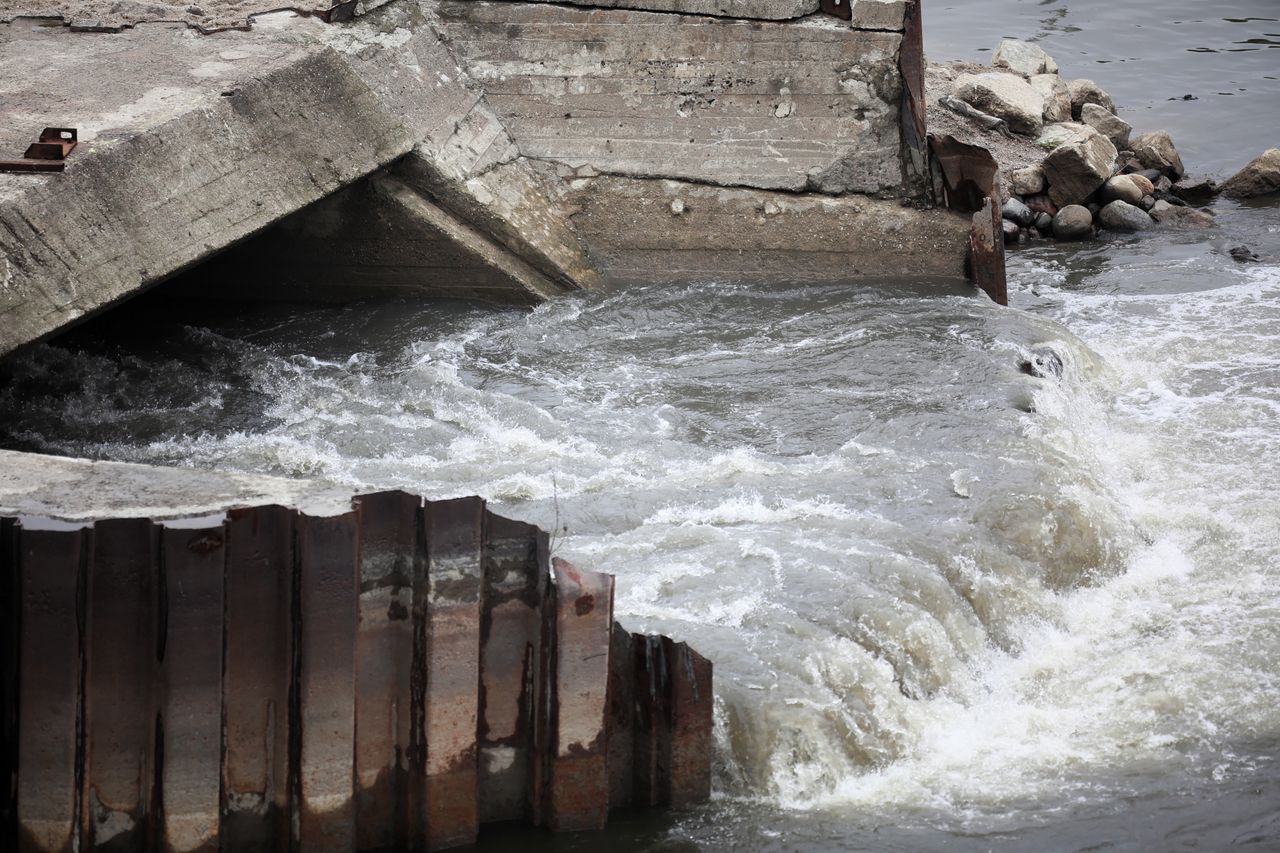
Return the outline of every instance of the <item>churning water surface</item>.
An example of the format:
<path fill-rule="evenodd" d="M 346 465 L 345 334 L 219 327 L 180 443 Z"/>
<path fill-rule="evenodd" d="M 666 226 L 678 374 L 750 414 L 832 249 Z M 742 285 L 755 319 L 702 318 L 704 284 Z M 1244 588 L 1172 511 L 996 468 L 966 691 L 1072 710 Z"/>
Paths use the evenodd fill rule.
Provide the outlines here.
<path fill-rule="evenodd" d="M 619 577 L 618 614 L 629 626 L 685 638 L 717 663 L 716 799 L 692 814 L 619 821 L 606 842 L 619 850 L 1280 850 L 1280 259 L 1280 206 L 1222 203 L 1218 229 L 1025 249 L 1010 257 L 1012 309 L 998 308 L 962 287 L 950 293 L 893 281 L 877 287 L 762 287 L 680 280 L 562 299 L 531 312 L 385 302 L 339 308 L 201 309 L 172 304 L 125 310 L 3 367 L 0 438 L 9 447 L 115 459 L 326 478 L 360 489 L 401 487 L 436 497 L 479 492 L 507 513 L 557 529 L 556 553 Z M 1041 37 L 1069 76 L 1091 76 L 1116 94 L 1139 130 L 1168 127 L 1192 170 L 1229 171 L 1280 139 L 1280 6 L 1274 3 L 967 2 L 926 8 L 932 59 L 975 58 L 1002 36 Z M 540 841 L 552 849 L 599 849 L 600 837 Z M 1264 259 L 1240 264 L 1227 251 L 1242 243 Z"/>

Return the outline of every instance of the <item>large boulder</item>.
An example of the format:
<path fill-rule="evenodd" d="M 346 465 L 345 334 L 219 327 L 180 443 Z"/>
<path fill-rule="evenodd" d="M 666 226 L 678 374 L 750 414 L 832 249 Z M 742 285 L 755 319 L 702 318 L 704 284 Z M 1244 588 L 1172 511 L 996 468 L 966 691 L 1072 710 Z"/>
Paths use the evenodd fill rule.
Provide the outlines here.
<path fill-rule="evenodd" d="M 1280 192 L 1280 148 L 1272 148 L 1262 154 L 1225 182 L 1221 189 L 1222 194 L 1232 198 L 1250 198 Z"/>
<path fill-rule="evenodd" d="M 1002 72 L 990 72 L 979 74 L 963 74 L 956 80 L 956 96 L 980 110 L 1004 120 L 1012 131 L 1027 135 L 1038 135 L 1043 125 L 1044 100 L 1026 80 L 1016 75 Z"/>
<path fill-rule="evenodd" d="M 1036 140 L 1036 144 L 1047 151 L 1052 151 L 1060 145 L 1075 139 L 1083 132 L 1093 131 L 1086 125 L 1073 122 L 1063 122 L 1047 126 Z"/>
<path fill-rule="evenodd" d="M 1049 195 L 1051 200 L 1060 207 L 1083 202 L 1111 177 L 1117 153 L 1115 146 L 1105 137 L 1091 128 L 1085 127 L 1071 138 L 1061 143 L 1047 156 L 1042 165 L 1042 169 L 1049 184 Z"/>
<path fill-rule="evenodd" d="M 1131 125 L 1103 107 L 1093 103 L 1085 103 L 1081 109 L 1081 121 L 1097 130 L 1111 140 L 1118 150 L 1126 150 L 1129 144 L 1132 131 Z"/>
<path fill-rule="evenodd" d="M 1022 196 L 1029 196 L 1038 194 L 1044 191 L 1046 184 L 1044 175 L 1039 166 L 1031 166 L 1011 172 L 1010 179 L 1010 189 L 1016 194 Z"/>
<path fill-rule="evenodd" d="M 1080 205 L 1069 205 L 1062 208 L 1053 219 L 1052 228 L 1054 236 L 1061 240 L 1077 240 L 1091 236 L 1093 229 L 1093 217 L 1088 209 Z"/>
<path fill-rule="evenodd" d="M 1043 74 L 1058 74 L 1058 65 L 1040 46 L 1028 42 L 1012 39 L 1004 39 L 1000 43 L 993 57 L 992 65 L 1009 69 L 1026 77 Z"/>
<path fill-rule="evenodd" d="M 1131 141 L 1130 148 L 1139 162 L 1146 168 L 1158 170 L 1175 180 L 1181 178 L 1185 172 L 1184 166 L 1169 134 L 1163 131 L 1157 131 L 1138 136 Z"/>
<path fill-rule="evenodd" d="M 1090 103 L 1101 106 L 1111 113 L 1115 113 L 1115 105 L 1110 96 L 1093 81 L 1088 79 L 1076 79 L 1068 82 L 1067 86 L 1071 97 L 1073 118 L 1079 120 L 1082 115 L 1082 109 L 1085 104 Z"/>
<path fill-rule="evenodd" d="M 1072 120 L 1072 106 L 1070 92 L 1065 82 L 1056 74 L 1041 74 L 1030 77 L 1029 83 L 1044 100 L 1044 107 L 1042 113 L 1044 120 L 1049 123 L 1060 122 L 1068 122 Z"/>
<path fill-rule="evenodd" d="M 1102 208 L 1098 216 L 1099 221 L 1102 226 L 1110 230 L 1124 232 L 1133 232 L 1149 230 L 1154 224 L 1152 217 L 1140 208 L 1123 201 L 1117 200 L 1111 202 Z"/>

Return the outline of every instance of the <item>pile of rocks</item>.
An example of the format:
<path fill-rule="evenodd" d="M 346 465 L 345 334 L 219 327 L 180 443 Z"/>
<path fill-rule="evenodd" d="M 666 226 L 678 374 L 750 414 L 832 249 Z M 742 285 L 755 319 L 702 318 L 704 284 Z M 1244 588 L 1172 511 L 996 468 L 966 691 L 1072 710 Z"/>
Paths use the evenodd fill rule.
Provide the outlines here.
<path fill-rule="evenodd" d="M 1203 228 L 1214 225 L 1213 214 L 1196 206 L 1212 201 L 1220 189 L 1208 178 L 1188 178 L 1180 155 L 1168 133 L 1160 131 L 1134 136 L 1132 126 L 1117 116 L 1113 99 L 1090 79 L 1063 80 L 1055 60 L 1036 45 L 1016 40 L 1003 40 L 993 57 L 993 69 L 973 69 L 950 78 L 951 94 L 939 100 L 944 107 L 973 121 L 991 136 L 999 132 L 1009 139 L 990 146 L 1004 168 L 1012 161 L 1030 162 L 1003 175 L 1006 200 L 1003 207 L 1006 242 L 1022 242 L 1037 236 L 1074 240 L 1093 236 L 1101 229 L 1119 232 L 1147 231 L 1158 226 Z M 1280 150 L 1272 149 L 1222 186 L 1221 192 L 1238 197 L 1280 190 Z M 1018 156 L 1001 157 L 1001 149 L 1019 149 Z"/>

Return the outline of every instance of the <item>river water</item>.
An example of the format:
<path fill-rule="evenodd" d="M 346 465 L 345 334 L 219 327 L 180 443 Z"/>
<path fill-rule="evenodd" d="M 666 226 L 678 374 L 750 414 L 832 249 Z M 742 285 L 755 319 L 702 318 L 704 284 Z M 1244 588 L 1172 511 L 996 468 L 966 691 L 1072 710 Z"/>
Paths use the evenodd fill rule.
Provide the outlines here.
<path fill-rule="evenodd" d="M 0 444 L 72 455 L 326 478 L 359 489 L 400 487 L 436 497 L 479 492 L 507 513 L 557 529 L 556 554 L 619 576 L 618 615 L 629 626 L 684 638 L 717 663 L 717 754 L 715 801 L 689 814 L 620 820 L 607 844 L 620 850 L 1280 850 L 1280 261 L 1280 205 L 1217 203 L 1218 229 L 1025 248 L 1010 256 L 1012 309 L 998 308 L 960 285 L 951 293 L 898 281 L 870 287 L 762 287 L 687 281 L 615 289 L 524 311 L 381 302 L 333 309 L 237 308 L 142 303 L 6 365 L 0 393 Z M 926 8 L 930 58 L 978 59 L 1003 36 L 1040 38 L 1069 76 L 1090 76 L 1112 92 L 1137 130 L 1169 128 L 1191 170 L 1226 174 L 1280 138 L 1280 5 L 1270 0 L 1216 4 L 968 0 Z M 544 839 L 547 849 L 599 850 L 601 838 Z M 1238 263 L 1227 250 L 1244 243 L 1264 260 Z M 497 833 L 481 845 L 504 850 L 514 839 Z"/>

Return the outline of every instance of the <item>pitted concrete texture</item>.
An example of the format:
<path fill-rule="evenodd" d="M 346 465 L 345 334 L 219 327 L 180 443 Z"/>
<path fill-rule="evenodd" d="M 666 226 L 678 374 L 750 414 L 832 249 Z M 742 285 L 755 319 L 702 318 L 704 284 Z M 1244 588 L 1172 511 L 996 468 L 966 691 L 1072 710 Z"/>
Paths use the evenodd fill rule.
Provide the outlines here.
<path fill-rule="evenodd" d="M 568 3 L 572 5 L 649 11 L 737 18 L 742 19 L 783 20 L 797 18 L 817 12 L 820 0 L 531 0 L 531 2 Z"/>
<path fill-rule="evenodd" d="M 157 520 L 207 515 L 231 508 L 277 504 L 317 515 L 334 515 L 350 510 L 350 491 L 324 482 L 70 458 L 0 450 L 0 516 L 32 516 L 74 522 L 104 518 L 147 517 Z"/>
<path fill-rule="evenodd" d="M 708 186 L 675 181 L 603 177 L 572 181 L 565 192 L 581 208 L 573 219 L 607 277 L 621 281 L 654 280 L 691 277 L 736 281 L 838 282 L 911 276 L 962 279 L 971 218 L 942 209 L 916 210 L 899 202 L 852 195 L 838 198 Z"/>
<path fill-rule="evenodd" d="M 718 18 L 468 0 L 446 0 L 437 6 L 443 33 L 525 157 L 554 161 L 601 174 L 682 179 L 710 184 L 831 193 L 901 194 L 900 127 L 901 76 L 898 67 L 901 34 L 851 29 L 847 23 L 825 15 L 788 23 L 746 22 Z"/>

